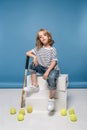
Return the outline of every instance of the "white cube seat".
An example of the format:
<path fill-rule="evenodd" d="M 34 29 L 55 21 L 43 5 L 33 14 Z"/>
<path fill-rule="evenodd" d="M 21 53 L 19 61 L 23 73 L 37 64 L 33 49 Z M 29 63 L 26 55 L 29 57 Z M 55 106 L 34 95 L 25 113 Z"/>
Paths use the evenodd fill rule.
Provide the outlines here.
<path fill-rule="evenodd" d="M 66 91 L 68 84 L 68 74 L 60 74 L 59 78 L 57 80 L 57 89 L 61 91 Z M 48 89 L 47 86 L 48 85 L 46 80 L 44 80 L 42 76 L 37 76 L 38 82 L 40 89 L 41 90 L 43 90 L 46 89 L 44 90 Z M 27 77 L 27 87 L 30 83 L 31 85 L 31 77 L 29 74 Z"/>
<path fill-rule="evenodd" d="M 49 91 L 47 85 L 48 85 L 46 80 L 43 79 L 42 76 L 37 76 L 38 82 L 40 89 L 40 91 L 36 93 L 31 94 L 30 96 L 26 97 L 25 104 L 26 102 L 26 106 L 32 105 L 30 106 L 32 106 L 34 111 L 43 111 L 47 110 L 47 106 L 49 95 Z M 55 97 L 56 103 L 55 102 L 56 111 L 60 110 L 62 108 L 67 108 L 67 95 L 68 79 L 68 74 L 60 74 L 59 78 L 57 80 L 57 89 Z M 27 83 L 28 87 L 30 83 L 31 85 L 31 77 L 29 74 L 27 77 Z"/>

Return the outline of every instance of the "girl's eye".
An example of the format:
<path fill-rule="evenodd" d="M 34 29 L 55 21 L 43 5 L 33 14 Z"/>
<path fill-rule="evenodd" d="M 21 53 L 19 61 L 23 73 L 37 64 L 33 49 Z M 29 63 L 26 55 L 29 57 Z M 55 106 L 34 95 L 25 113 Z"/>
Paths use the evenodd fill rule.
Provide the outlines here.
<path fill-rule="evenodd" d="M 44 37 L 45 36 L 48 34 L 44 33 Z"/>
<path fill-rule="evenodd" d="M 43 37 L 40 36 L 39 38 L 41 39 Z"/>

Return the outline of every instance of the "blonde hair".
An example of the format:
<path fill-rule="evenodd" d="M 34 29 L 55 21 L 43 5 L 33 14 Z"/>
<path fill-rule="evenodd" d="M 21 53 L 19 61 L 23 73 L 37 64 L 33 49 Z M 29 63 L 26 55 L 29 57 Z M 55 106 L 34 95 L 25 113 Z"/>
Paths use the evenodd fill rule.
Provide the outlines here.
<path fill-rule="evenodd" d="M 40 31 L 45 31 L 47 36 L 49 37 L 49 41 L 48 42 L 50 46 L 53 46 L 54 40 L 53 41 L 52 36 L 50 32 L 49 32 L 45 29 L 40 29 L 37 34 L 36 39 L 36 45 L 37 49 L 40 49 L 43 45 L 44 44 L 40 41 L 39 34 Z"/>

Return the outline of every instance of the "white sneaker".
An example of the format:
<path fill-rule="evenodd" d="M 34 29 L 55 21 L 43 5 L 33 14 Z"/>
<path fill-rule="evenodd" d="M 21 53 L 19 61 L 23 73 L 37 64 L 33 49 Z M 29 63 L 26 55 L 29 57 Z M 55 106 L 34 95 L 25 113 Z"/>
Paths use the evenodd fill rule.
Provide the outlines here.
<path fill-rule="evenodd" d="M 24 91 L 30 93 L 34 92 L 38 92 L 39 90 L 39 86 L 37 87 L 32 85 L 28 85 L 30 86 L 24 87 Z"/>
<path fill-rule="evenodd" d="M 54 97 L 53 99 L 49 99 L 48 102 L 48 111 L 51 111 L 49 112 L 54 111 L 55 106 L 55 102 Z"/>

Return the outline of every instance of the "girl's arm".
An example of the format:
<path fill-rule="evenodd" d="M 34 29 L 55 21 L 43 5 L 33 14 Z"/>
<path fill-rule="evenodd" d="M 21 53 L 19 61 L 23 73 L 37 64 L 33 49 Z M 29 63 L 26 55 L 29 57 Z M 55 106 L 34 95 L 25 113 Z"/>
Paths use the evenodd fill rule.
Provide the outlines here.
<path fill-rule="evenodd" d="M 57 63 L 57 61 L 52 61 L 48 69 L 47 70 L 48 73 L 54 68 Z"/>
<path fill-rule="evenodd" d="M 36 56 L 32 51 L 31 49 L 30 51 L 26 52 L 26 55 L 32 58 L 33 58 L 34 65 L 37 66 L 38 64 L 38 60 Z"/>
<path fill-rule="evenodd" d="M 32 51 L 31 49 L 30 51 L 26 52 L 26 55 L 34 59 L 35 58 L 37 57 L 35 55 Z"/>
<path fill-rule="evenodd" d="M 46 79 L 47 79 L 48 76 L 50 72 L 55 66 L 57 63 L 57 61 L 52 61 L 49 67 L 45 73 L 44 72 L 43 78 Z"/>

